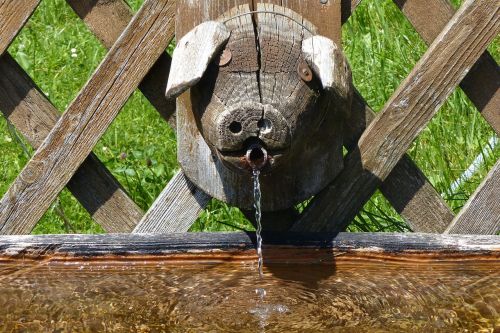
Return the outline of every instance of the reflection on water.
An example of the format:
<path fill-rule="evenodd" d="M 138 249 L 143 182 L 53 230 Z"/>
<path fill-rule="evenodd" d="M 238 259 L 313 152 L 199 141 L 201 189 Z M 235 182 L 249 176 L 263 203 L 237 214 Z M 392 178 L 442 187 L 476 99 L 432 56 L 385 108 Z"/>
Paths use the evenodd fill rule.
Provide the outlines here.
<path fill-rule="evenodd" d="M 492 332 L 500 328 L 500 276 L 498 263 L 439 264 L 391 263 L 361 261 L 344 263 L 332 270 L 326 265 L 266 265 L 262 280 L 255 272 L 255 267 L 248 264 L 197 265 L 149 264 L 135 265 L 98 263 L 58 264 L 30 266 L 0 264 L 0 332 L 258 332 L 427 332 Z M 256 294 L 256 286 L 266 290 L 266 297 Z M 331 270 L 329 278 L 323 273 Z"/>

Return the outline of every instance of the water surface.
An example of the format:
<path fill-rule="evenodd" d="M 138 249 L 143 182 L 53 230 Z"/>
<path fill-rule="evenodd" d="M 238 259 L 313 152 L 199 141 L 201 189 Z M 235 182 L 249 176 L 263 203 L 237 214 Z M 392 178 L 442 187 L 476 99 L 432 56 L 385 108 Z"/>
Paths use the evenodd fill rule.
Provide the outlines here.
<path fill-rule="evenodd" d="M 283 264 L 265 265 L 263 278 L 259 278 L 254 263 L 195 264 L 147 262 L 97 262 L 0 264 L 0 332 L 300 332 L 491 332 L 500 330 L 500 265 L 496 262 L 432 263 L 399 262 L 391 263 L 374 260 L 354 260 L 333 264 Z M 265 299 L 255 291 L 257 287 L 266 290 Z"/>

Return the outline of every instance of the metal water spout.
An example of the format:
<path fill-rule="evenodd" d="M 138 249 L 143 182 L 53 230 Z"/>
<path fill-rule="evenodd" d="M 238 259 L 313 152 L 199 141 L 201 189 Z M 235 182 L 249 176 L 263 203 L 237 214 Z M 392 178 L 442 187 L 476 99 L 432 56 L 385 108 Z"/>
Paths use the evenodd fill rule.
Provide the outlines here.
<path fill-rule="evenodd" d="M 253 170 L 262 170 L 266 165 L 268 161 L 268 155 L 266 150 L 262 145 L 258 144 L 251 144 L 248 148 L 246 153 L 245 155 L 245 159 L 248 164 L 252 169 Z"/>

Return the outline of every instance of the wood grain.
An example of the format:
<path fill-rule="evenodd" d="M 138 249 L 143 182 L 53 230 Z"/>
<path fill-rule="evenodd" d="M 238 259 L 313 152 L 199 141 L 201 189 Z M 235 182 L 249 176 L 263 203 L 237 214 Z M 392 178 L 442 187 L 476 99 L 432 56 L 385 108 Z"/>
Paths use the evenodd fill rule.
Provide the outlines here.
<path fill-rule="evenodd" d="M 500 134 L 500 68 L 488 51 L 485 51 L 460 84 L 459 85 L 499 136 Z M 449 0 L 434 0 L 429 2 L 417 0 L 394 0 L 395 4 L 399 7 L 425 41 L 429 44 L 435 39 L 453 16 L 455 10 Z M 496 0 L 491 1 L 499 6 L 500 3 Z"/>
<path fill-rule="evenodd" d="M 124 0 L 66 0 L 76 13 L 84 22 L 87 26 L 103 44 L 107 49 L 111 48 L 132 19 L 133 15 L 131 10 Z M 141 83 L 139 88 L 144 95 L 151 103 L 159 113 L 174 129 L 176 125 L 175 118 L 175 101 L 167 100 L 164 95 L 171 62 L 170 57 L 165 51 L 159 58 Z"/>
<path fill-rule="evenodd" d="M 327 3 L 323 4 L 319 1 L 299 0 L 253 0 L 253 9 L 257 8 L 257 3 L 269 3 L 274 4 L 288 8 L 300 14 L 308 21 L 318 28 L 318 34 L 330 38 L 340 47 L 342 46 L 341 33 L 341 0 L 328 0 Z M 357 3 L 352 5 L 357 6 Z"/>
<path fill-rule="evenodd" d="M 40 0 L 17 0 L 13 1 L 5 0 L 0 0 L 0 56 L 4 53 L 31 16 L 40 2 Z"/>
<path fill-rule="evenodd" d="M 486 0 L 469 1 L 465 2 L 453 18 L 388 102 L 382 111 L 370 125 L 358 143 L 358 148 L 347 156 L 345 169 L 334 182 L 318 195 L 292 230 L 297 231 L 306 229 L 315 231 L 326 230 L 337 232 L 342 231 L 394 167 L 413 141 L 437 111 L 444 101 L 469 70 L 497 34 L 500 26 L 498 16 L 500 9 L 496 4 Z"/>
<path fill-rule="evenodd" d="M 187 232 L 200 213 L 206 206 L 212 197 L 199 190 L 180 170 L 171 180 L 153 204 L 150 209 L 134 230 L 133 233 L 164 233 Z"/>
<path fill-rule="evenodd" d="M 191 258 L 208 261 L 241 260 L 256 260 L 255 247 L 254 233 L 176 233 L 174 234 L 124 234 L 102 235 L 56 235 L 34 236 L 0 236 L 0 261 L 6 261 L 18 259 L 26 261 L 30 259 L 39 260 L 67 261 L 82 258 L 89 260 L 122 260 L 126 261 L 154 259 L 163 260 L 172 254 L 182 261 L 187 261 Z M 384 233 L 342 233 L 335 235 L 327 233 L 315 234 L 302 234 L 277 232 L 263 234 L 266 241 L 263 248 L 268 263 L 272 258 L 272 254 L 278 254 L 273 261 L 290 262 L 298 259 L 308 253 L 311 261 L 317 260 L 321 251 L 329 251 L 331 260 L 340 260 L 344 256 L 349 255 L 359 259 L 371 258 L 381 260 L 389 259 L 388 255 L 392 254 L 392 260 L 410 261 L 415 260 L 419 262 L 449 260 L 475 260 L 479 258 L 498 262 L 500 255 L 500 244 L 498 236 L 470 235 L 440 235 L 413 233 L 400 234 Z"/>
<path fill-rule="evenodd" d="M 141 209 L 129 197 L 118 182 L 94 154 L 90 155 L 67 184 L 68 188 L 95 220 L 99 224 L 108 232 L 131 232 L 143 215 Z M 28 76 L 8 53 L 0 58 L 0 109 L 5 116 L 27 140 L 35 149 L 39 147 L 55 125 L 60 115 L 56 109 Z M 31 226 L 26 225 L 26 228 L 17 232 L 24 233 L 31 233 Z"/>
<path fill-rule="evenodd" d="M 476 234 L 495 235 L 500 232 L 500 159 L 496 164 L 462 209 L 450 225 L 445 233 L 452 234 Z"/>
<path fill-rule="evenodd" d="M 171 29 L 174 12 L 172 2 L 165 0 L 157 1 L 149 0 L 142 7 L 83 89 L 60 119 L 0 202 L 0 234 L 10 234 L 29 228 L 25 226 L 34 226 L 91 151 L 94 146 L 116 116 L 123 105 L 165 49 L 175 33 Z"/>

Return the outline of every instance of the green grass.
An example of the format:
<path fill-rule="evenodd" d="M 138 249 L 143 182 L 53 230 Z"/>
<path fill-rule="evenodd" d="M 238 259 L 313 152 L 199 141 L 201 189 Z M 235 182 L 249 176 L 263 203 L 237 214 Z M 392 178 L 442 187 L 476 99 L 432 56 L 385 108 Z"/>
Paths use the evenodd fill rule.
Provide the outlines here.
<path fill-rule="evenodd" d="M 105 56 L 106 51 L 66 4 L 64 0 L 43 0 L 33 17 L 9 49 L 11 53 L 61 112 L 65 110 Z M 355 84 L 374 110 L 379 111 L 427 48 L 425 44 L 390 0 L 364 0 L 343 30 L 344 48 L 352 67 Z M 147 209 L 177 170 L 175 133 L 171 130 L 142 95 L 136 91 L 93 151 L 114 174 L 141 208 Z M 457 88 L 430 124 L 412 145 L 409 153 L 455 212 L 459 210 L 500 156 L 500 148 L 496 148 L 473 178 L 452 194 L 449 190 L 450 185 L 465 170 L 486 145 L 494 133 L 462 92 Z M 65 189 L 36 227 L 34 233 L 97 233 L 103 231 Z M 33 152 L 4 119 L 0 119 L 0 195 L 4 194 Z M 350 231 L 408 231 L 403 221 L 380 193 L 376 193 L 350 227 Z M 217 231 L 248 230 L 254 229 L 238 210 L 213 200 L 193 226 L 191 231 Z M 490 45 L 490 52 L 499 60 L 499 40 Z M 134 10 L 139 9 L 142 0 L 128 1 Z"/>

